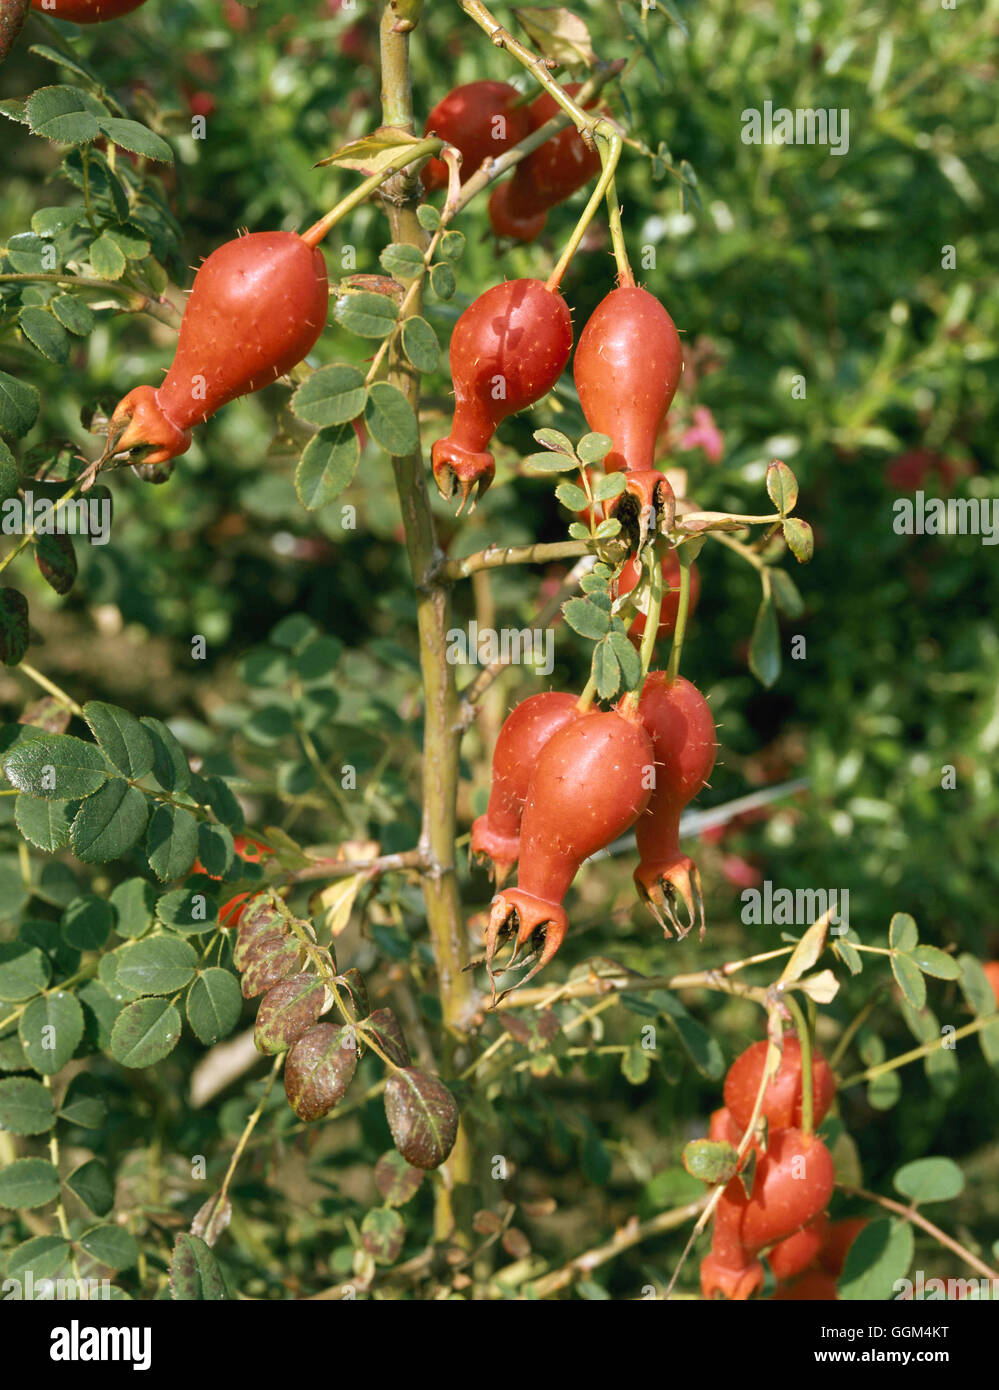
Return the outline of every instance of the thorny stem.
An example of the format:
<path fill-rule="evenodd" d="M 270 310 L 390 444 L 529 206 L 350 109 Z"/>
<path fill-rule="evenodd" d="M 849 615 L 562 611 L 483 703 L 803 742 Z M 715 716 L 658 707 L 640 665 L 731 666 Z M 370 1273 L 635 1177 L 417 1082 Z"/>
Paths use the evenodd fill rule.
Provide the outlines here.
<path fill-rule="evenodd" d="M 128 312 L 137 313 L 144 312 L 172 327 L 176 327 L 180 316 L 175 308 L 165 299 L 157 299 L 123 284 L 87 277 L 40 273 L 9 273 L 0 275 L 0 283 L 30 283 L 43 282 L 78 287 L 100 289 L 108 293 L 126 298 L 129 302 L 123 306 Z"/>
<path fill-rule="evenodd" d="M 662 989 L 673 990 L 703 988 L 750 999 L 766 1006 L 766 988 L 747 985 L 730 979 L 726 971 L 755 963 L 754 957 L 733 966 L 674 976 L 643 976 L 623 970 L 618 973 L 580 978 L 555 987 L 539 987 L 517 990 L 504 1001 L 504 1010 L 527 1007 L 544 1008 L 567 999 L 575 999 L 628 992 L 633 993 Z"/>
<path fill-rule="evenodd" d="M 440 565 L 438 573 L 441 577 L 454 580 L 467 578 L 477 572 L 518 564 L 546 564 L 590 554 L 595 552 L 599 543 L 589 540 L 546 543 L 533 543 L 524 545 L 503 547 L 493 544 L 480 551 L 462 558 L 448 559 Z"/>
<path fill-rule="evenodd" d="M 300 882 L 314 879 L 337 878 L 356 875 L 373 878 L 389 872 L 412 870 L 422 872 L 429 867 L 423 849 L 417 848 L 404 852 L 389 854 L 365 860 L 320 859 L 303 868 L 291 872 L 288 876 L 291 881 Z"/>
<path fill-rule="evenodd" d="M 454 668 L 446 658 L 446 634 L 451 624 L 450 586 L 433 575 L 441 557 L 428 495 L 423 451 L 418 447 L 412 454 L 392 459 L 410 562 L 415 583 L 424 713 L 423 744 L 423 812 L 420 845 L 430 867 L 422 879 L 428 923 L 436 964 L 444 1034 L 442 1077 L 445 1083 L 461 1069 L 469 1018 L 473 1011 L 475 994 L 472 978 L 465 971 L 467 945 L 455 865 L 456 811 L 460 727 Z M 435 1191 L 435 1238 L 440 1241 L 451 1238 L 467 1244 L 470 1240 L 474 1162 L 469 1122 L 463 1114 L 457 1140 Z M 413 128 L 408 35 L 391 32 L 396 18 L 387 4 L 380 23 L 383 123 L 409 131 Z M 391 195 L 384 199 L 392 240 L 425 250 L 426 238 L 415 214 L 420 192 L 417 180 L 400 173 L 392 180 Z M 418 419 L 419 379 L 395 346 L 389 354 L 388 380 L 403 392 Z M 416 295 L 414 307 L 418 313 L 421 296 Z"/>
<path fill-rule="evenodd" d="M 591 147 L 593 142 L 592 131 L 601 117 L 588 117 L 577 102 L 579 98 L 573 99 L 550 74 L 549 69 L 551 62 L 542 55 L 533 53 L 495 20 L 481 0 L 458 0 L 462 9 L 489 37 L 494 45 L 507 51 L 530 73 L 569 116 L 586 143 Z"/>
<path fill-rule="evenodd" d="M 534 1281 L 530 1286 L 533 1296 L 543 1298 L 555 1293 L 608 1262 L 625 1250 L 632 1248 L 647 1239 L 677 1228 L 701 1211 L 709 1198 L 703 1197 L 682 1207 L 661 1213 L 643 1222 L 632 1220 L 616 1232 L 608 1242 L 576 1257 L 561 1268 L 551 1272 Z"/>

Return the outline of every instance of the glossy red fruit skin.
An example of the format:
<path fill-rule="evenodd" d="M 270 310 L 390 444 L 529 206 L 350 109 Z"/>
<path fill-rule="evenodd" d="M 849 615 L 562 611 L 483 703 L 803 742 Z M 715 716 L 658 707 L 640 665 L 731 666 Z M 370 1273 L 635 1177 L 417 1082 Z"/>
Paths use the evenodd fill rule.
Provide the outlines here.
<path fill-rule="evenodd" d="M 162 463 L 185 452 L 191 443 L 191 428 L 234 399 L 270 384 L 300 362 L 314 346 L 326 323 L 330 295 L 323 255 L 293 232 L 265 232 L 246 235 L 222 245 L 207 258 L 196 275 L 184 313 L 173 363 L 160 387 L 139 386 L 120 402 L 112 418 L 109 438 L 115 452 L 143 448 L 145 464 Z"/>
<path fill-rule="evenodd" d="M 767 1086 L 761 1113 L 767 1120 L 772 1131 L 800 1126 L 802 1118 L 801 1051 L 797 1035 L 790 1032 L 784 1035 L 781 1063 L 777 1073 Z M 724 1099 L 735 1123 L 745 1126 L 751 1118 L 766 1059 L 768 1044 L 763 1040 L 752 1045 L 737 1058 L 729 1070 L 724 1086 Z M 827 1112 L 835 1095 L 835 1079 L 826 1061 L 813 1045 L 812 1056 L 813 1098 L 813 1124 L 819 1125 Z"/>
<path fill-rule="evenodd" d="M 574 364 L 574 375 L 582 409 L 591 430 L 609 435 L 614 444 L 603 465 L 608 472 L 624 469 L 635 472 L 653 470 L 655 439 L 679 383 L 683 362 L 681 342 L 670 315 L 653 295 L 636 286 L 622 286 L 610 292 L 594 310 L 580 337 Z"/>
<path fill-rule="evenodd" d="M 683 362 L 681 342 L 670 315 L 654 296 L 637 286 L 622 286 L 610 292 L 595 309 L 580 336 L 574 362 L 574 376 L 582 411 L 591 430 L 611 437 L 613 447 L 603 462 L 606 472 L 625 471 L 628 475 L 628 491 L 637 498 L 644 518 L 655 511 L 660 530 L 671 528 L 676 498 L 665 476 L 654 467 L 655 441 L 679 383 Z"/>
<path fill-rule="evenodd" d="M 33 8 L 49 17 L 84 24 L 103 22 L 130 13 L 144 4 L 146 0 L 49 0 L 48 5 L 39 0 L 31 0 Z"/>
<path fill-rule="evenodd" d="M 657 642 L 671 635 L 675 629 L 679 607 L 680 562 L 675 549 L 670 548 L 662 558 L 661 567 L 663 583 L 663 593 L 657 637 Z M 634 557 L 628 557 L 616 582 L 617 596 L 622 597 L 633 591 L 640 577 L 640 567 Z M 699 599 L 701 584 L 696 564 L 690 564 L 690 590 L 688 608 L 688 619 L 693 616 Z M 640 612 L 629 627 L 628 635 L 634 646 L 639 646 L 646 627 L 646 616 Z"/>
<path fill-rule="evenodd" d="M 597 176 L 602 168 L 597 149 L 588 149 L 574 125 L 569 125 L 527 156 L 521 166 L 539 207 L 550 208 L 567 199 Z M 549 93 L 543 91 L 529 106 L 530 130 L 537 130 L 561 111 L 561 107 Z M 569 96 L 575 97 L 581 84 L 567 84 L 565 89 Z M 595 98 L 588 103 L 588 109 L 597 105 Z"/>
<path fill-rule="evenodd" d="M 983 969 L 996 997 L 997 1007 L 999 1007 L 999 961 L 989 961 L 983 963 Z"/>
<path fill-rule="evenodd" d="M 460 180 L 463 185 L 486 159 L 496 157 L 528 135 L 530 127 L 527 107 L 514 105 L 521 95 L 510 84 L 493 81 L 478 81 L 455 88 L 431 110 L 426 122 L 425 135 L 435 134 L 458 148 L 462 155 Z M 421 176 L 425 191 L 431 192 L 448 185 L 448 170 L 443 160 L 434 158 L 424 167 Z"/>
<path fill-rule="evenodd" d="M 495 234 L 526 242 L 534 241 L 544 229 L 547 211 L 570 197 L 599 174 L 601 167 L 598 151 L 588 149 L 575 127 L 570 125 L 544 143 L 517 166 L 511 179 L 494 190 L 489 203 L 490 218 Z M 547 92 L 542 92 L 530 105 L 527 111 L 530 131 L 536 131 L 562 109 Z M 568 84 L 565 89 L 570 96 L 575 96 L 581 84 Z M 587 106 L 596 105 L 595 97 Z"/>
<path fill-rule="evenodd" d="M 584 714 L 561 728 L 542 748 L 530 781 L 521 824 L 518 887 L 504 890 L 493 902 L 487 933 L 487 965 L 491 965 L 499 941 L 516 927 L 518 948 L 527 945 L 534 933 L 544 930 L 544 948 L 528 979 L 549 962 L 564 938 L 569 923 L 562 902 L 582 862 L 625 831 L 644 810 L 649 798 L 649 776 L 653 755 L 652 744 L 641 724 L 615 711 Z"/>
<path fill-rule="evenodd" d="M 509 238 L 526 243 L 536 240 L 544 229 L 547 219 L 547 211 L 534 206 L 531 190 L 515 169 L 513 177 L 495 188 L 490 196 L 488 207 L 491 225 L 496 236 Z"/>
<path fill-rule="evenodd" d="M 682 936 L 697 922 L 703 933 L 703 913 L 699 875 L 695 863 L 679 849 L 679 822 L 683 810 L 705 785 L 717 755 L 717 736 L 709 705 L 694 685 L 680 676 L 671 683 L 664 672 L 650 672 L 643 688 L 638 713 L 653 742 L 656 761 L 656 784 L 646 814 L 638 821 L 635 832 L 640 861 L 633 876 L 640 896 L 650 907 L 668 934 L 671 926 Z M 674 907 L 677 899 L 684 905 L 687 921 L 681 921 Z"/>
<path fill-rule="evenodd" d="M 471 853 L 491 861 L 497 885 L 501 884 L 518 858 L 521 820 L 530 780 L 542 748 L 559 729 L 580 715 L 577 695 L 551 690 L 529 697 L 514 708 L 502 726 L 493 752 L 491 792 L 487 811 L 473 823 Z"/>
<path fill-rule="evenodd" d="M 819 1265 L 823 1271 L 837 1278 L 842 1272 L 849 1249 L 868 1222 L 866 1218 L 847 1218 L 832 1224 L 829 1230 L 818 1260 Z"/>
<path fill-rule="evenodd" d="M 789 1281 L 812 1266 L 818 1258 L 829 1233 L 830 1225 L 828 1214 L 824 1211 L 817 1217 L 791 1236 L 786 1237 L 771 1248 L 766 1257 L 777 1281 Z"/>
<path fill-rule="evenodd" d="M 739 1189 L 734 1195 L 736 1205 L 741 1207 L 739 1234 L 743 1247 L 753 1254 L 789 1236 L 816 1218 L 826 1208 L 834 1190 L 834 1167 L 828 1150 L 822 1141 L 792 1128 L 771 1134 L 767 1152 L 757 1163 L 751 1198 L 747 1201 L 739 1179 L 734 1179 L 725 1190 L 723 1202 L 733 1187 Z"/>
<path fill-rule="evenodd" d="M 832 1161 L 825 1146 L 816 1137 L 807 1138 L 798 1130 L 788 1130 L 774 1136 L 769 1151 L 758 1158 L 751 1196 L 747 1196 L 740 1177 L 729 1181 L 715 1210 L 711 1255 L 701 1265 L 702 1290 L 707 1298 L 720 1294 L 730 1299 L 745 1299 L 763 1283 L 763 1267 L 754 1257 L 767 1246 L 789 1237 L 823 1213 L 833 1189 L 834 1177 Z M 803 1176 L 794 1176 L 797 1164 L 802 1168 Z"/>
<path fill-rule="evenodd" d="M 494 459 L 486 449 L 498 424 L 508 416 L 536 403 L 552 389 L 565 367 L 572 347 L 572 326 L 568 306 L 558 292 L 549 291 L 541 280 L 519 279 L 496 285 L 479 296 L 461 315 L 450 338 L 450 363 L 456 404 L 450 434 L 433 445 L 432 458 L 434 476 L 441 494 L 448 499 L 458 486 L 463 507 L 473 490 L 481 496 L 494 477 Z"/>

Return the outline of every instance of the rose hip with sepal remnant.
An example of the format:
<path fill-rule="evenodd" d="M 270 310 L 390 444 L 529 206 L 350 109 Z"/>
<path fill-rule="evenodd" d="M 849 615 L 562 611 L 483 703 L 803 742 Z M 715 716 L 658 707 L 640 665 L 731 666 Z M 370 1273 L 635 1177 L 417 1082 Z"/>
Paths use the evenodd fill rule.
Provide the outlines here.
<path fill-rule="evenodd" d="M 643 811 L 649 799 L 649 777 L 653 755 L 651 740 L 636 718 L 617 711 L 588 713 L 560 729 L 542 748 L 530 782 L 521 825 L 518 886 L 503 891 L 493 901 L 486 939 L 486 963 L 491 968 L 500 940 L 516 934 L 513 957 L 503 968 L 508 969 L 523 947 L 533 940 L 541 952 L 526 981 L 551 960 L 564 938 L 569 922 L 562 902 L 583 860 L 626 831 Z"/>
<path fill-rule="evenodd" d="M 500 421 L 538 401 L 552 389 L 564 369 L 573 345 L 570 312 L 562 296 L 534 278 L 503 282 L 482 294 L 463 312 L 453 330 L 450 346 L 450 364 L 456 404 L 450 434 L 433 445 L 432 468 L 441 495 L 448 499 L 458 487 L 461 495 L 460 511 L 471 494 L 482 495 L 494 477 L 494 458 L 486 449 Z"/>
<path fill-rule="evenodd" d="M 557 731 L 581 715 L 576 694 L 549 690 L 528 698 L 515 707 L 504 722 L 497 739 L 492 761 L 492 779 L 488 810 L 473 823 L 471 848 L 472 854 L 491 860 L 497 885 L 501 884 L 518 857 L 522 814 L 531 776 L 542 748 Z"/>
<path fill-rule="evenodd" d="M 647 811 L 635 828 L 640 861 L 633 875 L 638 891 L 666 931 L 673 927 L 681 937 L 696 924 L 704 928 L 700 878 L 695 863 L 679 849 L 679 824 L 683 809 L 705 785 L 717 755 L 717 736 L 708 702 L 692 683 L 679 676 L 671 682 L 665 672 L 650 672 L 645 682 L 639 705 L 639 715 L 654 743 L 656 762 L 656 785 Z M 687 921 L 682 923 L 674 907 L 677 899 L 684 905 Z"/>
<path fill-rule="evenodd" d="M 190 448 L 192 426 L 210 418 L 222 405 L 274 382 L 307 356 L 325 326 L 328 307 L 328 280 L 321 251 L 294 232 L 251 233 L 224 244 L 209 256 L 198 271 L 183 315 L 174 360 L 160 387 L 138 386 L 119 403 L 110 422 L 109 443 L 112 452 L 142 450 L 143 463 L 163 463 Z"/>

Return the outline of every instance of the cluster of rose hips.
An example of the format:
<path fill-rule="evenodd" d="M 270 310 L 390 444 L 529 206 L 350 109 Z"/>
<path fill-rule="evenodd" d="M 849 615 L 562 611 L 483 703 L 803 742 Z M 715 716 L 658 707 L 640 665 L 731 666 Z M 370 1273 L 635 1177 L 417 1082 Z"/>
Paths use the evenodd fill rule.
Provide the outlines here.
<path fill-rule="evenodd" d="M 465 183 L 485 160 L 494 159 L 535 132 L 560 112 L 558 105 L 546 91 L 529 103 L 511 84 L 492 81 L 478 81 L 456 88 L 430 111 L 424 133 L 439 136 L 462 152 L 460 182 Z M 516 165 L 512 178 L 496 187 L 489 200 L 489 214 L 495 235 L 523 242 L 534 241 L 544 229 L 548 211 L 573 195 L 600 173 L 600 159 L 596 150 L 587 148 L 577 130 L 570 125 L 547 140 Z M 428 193 L 448 184 L 447 166 L 442 159 L 430 160 L 421 177 Z M 579 84 L 568 84 L 564 90 L 573 98 L 579 90 Z"/>
<path fill-rule="evenodd" d="M 780 1066 L 765 1088 L 757 1122 L 766 1120 L 766 1147 L 761 1141 L 758 1127 L 736 1173 L 725 1186 L 715 1211 L 710 1252 L 700 1263 L 701 1290 L 706 1298 L 746 1299 L 763 1286 L 765 1271 L 759 1257 L 763 1252 L 777 1283 L 776 1300 L 836 1299 L 836 1282 L 850 1245 L 866 1222 L 855 1218 L 831 1224 L 826 1210 L 834 1188 L 833 1161 L 825 1144 L 813 1133 L 803 1131 L 802 1051 L 797 1035 L 788 1032 L 783 1039 Z M 711 1115 L 709 1139 L 738 1146 L 754 1115 L 770 1044 L 761 1040 L 742 1053 L 729 1069 L 724 1086 L 725 1106 Z M 812 1122 L 819 1125 L 835 1096 L 835 1078 L 824 1057 L 812 1049 Z"/>
<path fill-rule="evenodd" d="M 664 924 L 682 932 L 703 918 L 698 870 L 677 844 L 680 813 L 706 782 L 717 752 L 714 723 L 705 700 L 690 682 L 651 671 L 640 692 L 630 692 L 611 710 L 598 710 L 562 691 L 535 696 L 513 711 L 498 740 L 489 810 L 476 825 L 472 849 L 493 860 L 499 884 L 519 861 L 518 883 L 495 898 L 487 932 L 487 963 L 491 970 L 500 941 L 515 938 L 514 957 L 529 944 L 536 958 L 532 975 L 551 959 L 568 929 L 563 901 L 581 862 L 634 825 L 640 855 L 635 877 L 640 894 Z M 218 248 L 200 267 L 187 303 L 172 364 L 160 387 L 138 386 L 119 403 L 110 422 L 109 453 L 135 452 L 146 466 L 163 466 L 190 447 L 192 428 L 228 401 L 269 384 L 305 358 L 325 325 L 329 291 L 325 264 L 317 243 L 327 229 L 322 221 L 306 233 L 266 232 L 243 236 Z M 593 509 L 623 518 L 638 546 L 673 527 L 675 498 L 667 477 L 654 467 L 656 441 L 679 381 L 683 360 L 678 331 L 657 298 L 632 283 L 622 283 L 603 298 L 581 333 L 574 360 L 574 379 L 588 427 L 611 440 L 603 469 L 625 475 L 620 494 Z M 573 345 L 572 318 L 555 282 L 520 278 L 494 286 L 477 298 L 458 319 L 449 348 L 455 403 L 451 433 L 432 447 L 432 469 L 442 495 L 460 494 L 461 506 L 484 493 L 495 473 L 488 446 L 500 421 L 546 396 L 566 368 Z M 467 172 L 485 152 L 484 112 L 505 115 L 504 138 L 512 142 L 553 115 L 554 103 L 546 96 L 524 109 L 506 84 L 478 83 L 450 94 L 427 122 L 460 145 Z M 596 172 L 591 156 L 573 128 L 541 146 L 514 174 L 550 206 L 574 190 L 543 173 L 552 159 L 571 168 L 578 187 Z M 626 596 L 639 582 L 639 564 L 631 557 L 616 578 L 617 596 Z M 673 630 L 679 595 L 670 593 L 661 613 L 659 634 Z M 672 584 L 681 568 L 674 550 L 662 562 L 663 577 Z M 434 188 L 441 173 L 432 160 L 423 177 Z M 646 624 L 641 613 L 631 625 L 637 642 Z"/>
<path fill-rule="evenodd" d="M 517 887 L 502 889 L 493 900 L 486 936 L 486 962 L 491 974 L 499 946 L 512 939 L 513 948 L 502 969 L 509 970 L 526 947 L 535 963 L 522 983 L 542 969 L 560 948 L 569 924 L 563 901 L 582 862 L 634 826 L 640 859 L 633 875 L 640 895 L 665 925 L 668 918 L 682 934 L 703 917 L 697 866 L 679 850 L 679 823 L 683 808 L 702 788 L 714 764 L 717 748 L 714 723 L 706 700 L 689 681 L 657 671 L 649 673 L 638 701 L 625 695 L 612 711 L 587 710 L 574 694 L 554 691 L 534 695 L 517 706 L 503 724 L 494 753 L 489 808 L 473 825 L 472 852 L 491 864 L 499 887 L 515 863 L 519 865 Z M 677 898 L 684 904 L 686 920 L 682 924 L 674 909 Z"/>

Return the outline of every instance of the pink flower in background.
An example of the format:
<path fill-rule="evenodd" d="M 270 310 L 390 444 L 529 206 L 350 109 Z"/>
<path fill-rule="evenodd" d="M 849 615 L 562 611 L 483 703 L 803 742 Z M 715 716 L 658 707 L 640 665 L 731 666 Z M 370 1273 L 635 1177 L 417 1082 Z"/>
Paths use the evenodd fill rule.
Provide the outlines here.
<path fill-rule="evenodd" d="M 898 456 L 886 464 L 885 475 L 887 482 L 892 486 L 909 491 L 917 491 L 931 481 L 937 482 L 943 491 L 950 492 L 960 476 L 969 470 L 964 466 L 929 448 L 920 448 Z"/>
<path fill-rule="evenodd" d="M 701 448 L 711 463 L 717 463 L 721 460 L 724 450 L 723 435 L 715 423 L 710 409 L 704 406 L 696 406 L 693 411 L 693 423 L 682 435 L 679 445 L 680 450 L 691 450 Z"/>

